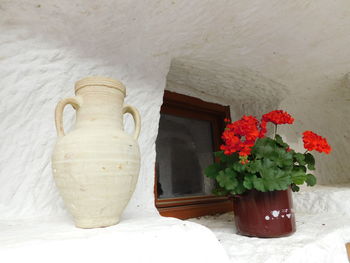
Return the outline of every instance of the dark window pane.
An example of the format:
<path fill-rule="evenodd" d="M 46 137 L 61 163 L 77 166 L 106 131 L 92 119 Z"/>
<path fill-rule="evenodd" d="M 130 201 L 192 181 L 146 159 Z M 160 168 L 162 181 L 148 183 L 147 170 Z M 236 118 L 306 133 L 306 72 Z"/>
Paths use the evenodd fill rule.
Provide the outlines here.
<path fill-rule="evenodd" d="M 159 198 L 168 198 L 192 196 L 210 195 L 214 185 L 213 181 L 203 175 L 203 171 L 209 164 L 213 163 L 213 148 L 211 123 L 207 121 L 198 120 L 174 116 L 165 114 L 161 114 L 158 135 L 156 143 L 156 157 L 158 177 L 157 187 Z"/>

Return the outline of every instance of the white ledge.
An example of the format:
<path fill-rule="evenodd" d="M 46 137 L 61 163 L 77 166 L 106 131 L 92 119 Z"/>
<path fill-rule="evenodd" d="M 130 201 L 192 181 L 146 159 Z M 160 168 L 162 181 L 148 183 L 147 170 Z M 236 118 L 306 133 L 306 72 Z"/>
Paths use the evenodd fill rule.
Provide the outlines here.
<path fill-rule="evenodd" d="M 255 263 L 265 262 L 274 263 L 290 262 L 307 263 L 337 263 L 348 262 L 344 243 L 350 242 L 350 207 L 348 203 L 350 192 L 350 187 L 333 187 L 319 186 L 312 188 L 308 188 L 294 195 L 294 201 L 296 209 L 297 232 L 293 235 L 285 238 L 267 239 L 252 238 L 236 235 L 232 213 L 214 217 L 206 217 L 184 221 L 172 218 L 152 217 L 136 218 L 123 220 L 117 225 L 108 228 L 88 229 L 80 229 L 75 227 L 70 217 L 62 216 L 21 220 L 0 220 L 0 256 L 1 262 L 11 263 L 16 262 L 53 262 L 121 262 L 125 263 L 132 262 L 149 262 L 154 263 L 161 262 L 226 263 L 224 262 Z"/>
<path fill-rule="evenodd" d="M 303 263 L 333 263 L 348 263 L 347 257 L 345 243 L 350 241 L 350 218 L 338 217 L 335 215 L 321 215 L 315 214 L 313 215 L 296 213 L 297 232 L 290 236 L 282 238 L 253 238 L 241 236 L 236 234 L 236 230 L 234 225 L 233 214 L 229 213 L 218 217 L 204 217 L 200 219 L 192 219 L 191 221 L 199 223 L 211 229 L 225 249 L 233 263 L 261 263 L 265 262 L 272 263 L 292 262 Z"/>
<path fill-rule="evenodd" d="M 113 227 L 94 229 L 79 229 L 75 227 L 69 218 L 50 218 L 11 222 L 7 221 L 0 222 L 0 261 L 6 263 L 19 262 L 53 263 L 72 262 L 121 262 L 126 263 L 130 262 L 141 263 L 148 262 L 153 263 L 162 262 L 229 262 L 227 255 L 213 233 L 208 229 L 200 225 L 171 218 L 153 217 L 125 220 Z"/>
<path fill-rule="evenodd" d="M 209 216 L 198 219 L 191 219 L 190 221 L 201 224 L 211 229 L 225 249 L 233 263 L 261 263 L 265 262 L 272 263 L 314 263 L 349 263 L 348 259 L 345 244 L 350 241 L 350 187 L 346 186 L 317 186 L 317 187 L 301 189 L 302 191 L 294 194 L 294 202 L 296 210 L 296 222 L 297 228 L 296 233 L 288 237 L 280 238 L 253 238 L 237 235 L 234 223 L 234 217 L 232 213 L 216 216 Z"/>

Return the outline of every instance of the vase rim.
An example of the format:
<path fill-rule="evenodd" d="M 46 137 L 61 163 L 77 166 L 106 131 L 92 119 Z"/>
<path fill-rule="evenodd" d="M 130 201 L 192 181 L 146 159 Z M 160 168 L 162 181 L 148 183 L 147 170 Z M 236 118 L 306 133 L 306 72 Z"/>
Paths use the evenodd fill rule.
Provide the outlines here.
<path fill-rule="evenodd" d="M 99 76 L 89 76 L 91 77 L 86 77 L 80 80 L 75 83 L 75 94 L 80 89 L 87 86 L 103 86 L 120 90 L 124 95 L 125 97 L 126 93 L 126 89 L 124 85 L 120 82 L 114 79 L 110 78 L 103 77 Z"/>

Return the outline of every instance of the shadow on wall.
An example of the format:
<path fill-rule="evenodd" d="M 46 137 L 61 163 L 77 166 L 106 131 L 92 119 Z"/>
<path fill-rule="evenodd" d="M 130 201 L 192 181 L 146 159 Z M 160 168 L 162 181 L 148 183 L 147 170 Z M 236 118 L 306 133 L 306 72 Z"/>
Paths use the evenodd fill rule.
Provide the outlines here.
<path fill-rule="evenodd" d="M 316 160 L 316 173 L 319 184 L 341 184 L 350 182 L 350 162 L 347 160 L 350 153 L 349 143 L 350 139 L 350 124 L 349 120 L 350 112 L 350 88 L 346 84 L 347 82 L 343 79 L 334 81 L 333 85 L 326 89 L 313 90 L 313 93 L 301 94 L 288 98 L 281 103 L 281 106 L 288 111 L 292 112 L 295 119 L 295 124 L 291 130 L 289 127 L 281 127 L 281 132 L 286 135 L 287 139 L 303 149 L 302 134 L 305 130 L 310 130 L 315 132 L 326 138 L 332 148 L 332 152 L 328 156 L 317 152 L 314 153 Z"/>
<path fill-rule="evenodd" d="M 252 70 L 241 68 L 237 65 L 225 65 L 203 60 L 197 60 L 185 57 L 177 58 L 172 60 L 169 72 L 167 78 L 167 85 L 166 89 L 183 94 L 197 97 L 205 100 L 231 106 L 232 119 L 238 118 L 242 115 L 254 115 L 258 117 L 267 112 L 278 108 L 281 101 L 285 99 L 289 93 L 286 87 L 279 83 L 267 78 Z"/>

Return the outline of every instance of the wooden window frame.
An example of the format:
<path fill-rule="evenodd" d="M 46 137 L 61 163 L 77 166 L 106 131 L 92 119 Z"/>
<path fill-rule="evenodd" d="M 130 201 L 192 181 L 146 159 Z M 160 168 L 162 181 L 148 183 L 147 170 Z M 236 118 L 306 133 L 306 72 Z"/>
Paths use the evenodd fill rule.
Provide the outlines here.
<path fill-rule="evenodd" d="M 215 151 L 219 150 L 221 142 L 221 134 L 225 127 L 224 118 L 230 118 L 230 111 L 229 106 L 225 106 L 213 103 L 206 102 L 196 98 L 173 92 L 165 91 L 163 101 L 160 112 L 166 114 L 182 117 L 210 121 L 212 125 L 213 147 Z M 169 217 L 176 217 L 181 219 L 185 219 L 207 215 L 229 212 L 233 210 L 232 201 L 227 198 L 229 197 L 220 197 L 212 195 L 189 197 L 183 197 L 162 199 L 158 199 L 157 190 L 158 165 L 156 163 L 155 170 L 155 182 L 154 187 L 155 205 L 161 215 Z"/>

